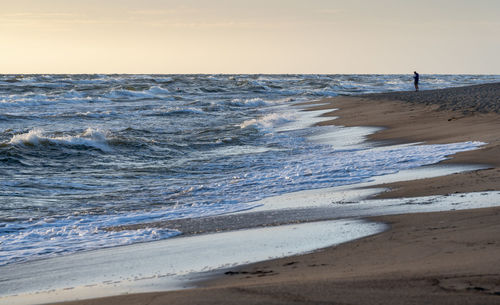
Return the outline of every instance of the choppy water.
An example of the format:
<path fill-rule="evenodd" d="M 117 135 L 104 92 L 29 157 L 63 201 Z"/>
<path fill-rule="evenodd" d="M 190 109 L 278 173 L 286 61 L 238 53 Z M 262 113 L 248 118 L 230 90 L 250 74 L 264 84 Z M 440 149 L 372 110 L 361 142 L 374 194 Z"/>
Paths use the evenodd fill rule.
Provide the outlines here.
<path fill-rule="evenodd" d="M 134 231 L 106 232 L 99 229 L 107 226 L 226 213 L 251 208 L 248 202 L 287 192 L 362 182 L 371 177 L 440 161 L 454 152 L 476 148 L 480 143 L 465 143 L 379 148 L 344 148 L 315 143 L 307 138 L 325 131 L 321 128 L 282 128 L 301 119 L 300 109 L 290 106 L 296 102 L 336 95 L 412 89 L 411 75 L 0 75 L 0 265 L 8 263 L 97 248 L 165 238 L 180 233 L 172 230 L 145 229 Z M 442 75 L 422 76 L 421 89 L 429 89 L 497 81 L 500 76 Z"/>

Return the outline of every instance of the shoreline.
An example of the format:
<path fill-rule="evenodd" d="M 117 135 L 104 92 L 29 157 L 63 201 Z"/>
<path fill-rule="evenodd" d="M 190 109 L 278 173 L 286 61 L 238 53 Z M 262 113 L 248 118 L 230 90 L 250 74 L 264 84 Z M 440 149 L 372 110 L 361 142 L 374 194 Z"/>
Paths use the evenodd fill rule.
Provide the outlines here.
<path fill-rule="evenodd" d="M 167 304 L 364 304 L 368 305 L 377 304 L 497 304 L 500 297 L 500 267 L 497 254 L 500 250 L 500 241 L 497 234 L 500 230 L 500 207 L 448 212 L 438 212 L 372 217 L 368 220 L 382 222 L 390 225 L 389 229 L 379 234 L 305 254 L 270 260 L 223 270 L 200 281 L 196 288 L 172 291 L 133 294 L 59 303 L 54 304 L 76 305 Z"/>
<path fill-rule="evenodd" d="M 306 254 L 241 266 L 201 283 L 199 288 L 177 291 L 137 294 L 63 303 L 68 304 L 194 304 L 255 304 L 259 303 L 276 304 L 311 304 L 335 301 L 359 304 L 389 303 L 399 298 L 397 304 L 423 303 L 439 300 L 440 304 L 454 304 L 459 300 L 466 304 L 477 302 L 484 304 L 493 304 L 499 300 L 500 291 L 498 261 L 500 242 L 494 233 L 500 230 L 500 208 L 369 217 L 369 220 L 391 224 L 392 228 L 380 234 Z M 377 141 L 447 143 L 466 140 L 483 141 L 489 144 L 478 150 L 459 154 L 442 164 L 489 164 L 492 168 L 441 177 L 378 185 L 393 190 L 379 194 L 376 198 L 395 198 L 453 193 L 492 190 L 500 190 L 500 161 L 494 158 L 500 150 L 499 141 L 492 132 L 500 127 L 500 116 L 496 113 L 459 116 L 460 110 L 439 110 L 437 105 L 418 105 L 398 101 L 370 100 L 365 97 L 340 97 L 321 101 L 322 105 L 310 109 L 339 109 L 324 116 L 340 116 L 336 119 L 320 123 L 350 126 L 376 126 L 385 128 L 367 138 Z M 409 119 L 418 122 L 418 127 L 412 131 L 407 127 Z M 473 257 L 479 254 L 486 259 L 479 262 Z M 463 258 L 468 264 L 458 266 Z M 440 131 L 428 137 L 429 131 Z M 444 239 L 447 245 L 438 242 Z M 398 250 L 394 253 L 394 242 Z"/>
<path fill-rule="evenodd" d="M 337 109 L 323 115 L 325 117 L 333 117 L 333 119 L 321 122 L 317 125 L 369 126 L 378 127 L 383 129 L 368 136 L 368 140 L 377 142 L 406 143 L 423 142 L 427 144 L 439 144 L 468 141 L 480 141 L 488 144 L 478 150 L 463 152 L 454 155 L 438 164 L 464 164 L 487 165 L 490 169 L 455 174 L 441 177 L 385 184 L 379 187 L 391 189 L 386 192 L 378 194 L 375 198 L 388 198 L 411 197 L 430 195 L 444 195 L 456 192 L 476 192 L 500 189 L 500 140 L 494 130 L 500 130 L 500 115 L 496 112 L 482 113 L 478 111 L 470 111 L 470 101 L 461 106 L 456 105 L 454 110 L 446 110 L 454 100 L 443 103 L 416 103 L 410 97 L 408 102 L 388 99 L 394 96 L 409 96 L 413 93 L 417 96 L 423 92 L 434 92 L 437 98 L 443 98 L 443 92 L 465 91 L 474 98 L 477 93 L 472 89 L 482 90 L 486 87 L 490 89 L 490 100 L 480 102 L 484 107 L 491 108 L 490 104 L 500 105 L 500 83 L 490 84 L 417 92 L 397 92 L 325 99 L 320 106 L 312 106 L 310 110 L 331 109 Z M 496 95 L 491 95 L 492 90 Z"/>

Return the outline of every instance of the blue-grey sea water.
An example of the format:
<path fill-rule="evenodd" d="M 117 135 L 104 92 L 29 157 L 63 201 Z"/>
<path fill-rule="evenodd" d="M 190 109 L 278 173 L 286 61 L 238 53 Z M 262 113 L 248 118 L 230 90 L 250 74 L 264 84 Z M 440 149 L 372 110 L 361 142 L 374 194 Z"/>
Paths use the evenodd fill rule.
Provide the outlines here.
<path fill-rule="evenodd" d="M 296 103 L 330 96 L 412 89 L 412 75 L 0 75 L 0 265 L 86 250 L 165 238 L 179 234 L 175 230 L 144 229 L 132 231 L 110 232 L 100 229 L 114 225 L 150 222 L 160 220 L 215 215 L 252 208 L 252 201 L 289 192 L 363 182 L 372 177 L 437 162 L 458 151 L 477 148 L 478 143 L 459 143 L 444 145 L 423 145 L 372 149 L 368 147 L 348 149 L 310 141 L 309 137 L 329 127 L 281 128 L 301 119 L 302 115 Z M 500 76 L 468 75 L 421 75 L 422 90 L 499 81 Z"/>

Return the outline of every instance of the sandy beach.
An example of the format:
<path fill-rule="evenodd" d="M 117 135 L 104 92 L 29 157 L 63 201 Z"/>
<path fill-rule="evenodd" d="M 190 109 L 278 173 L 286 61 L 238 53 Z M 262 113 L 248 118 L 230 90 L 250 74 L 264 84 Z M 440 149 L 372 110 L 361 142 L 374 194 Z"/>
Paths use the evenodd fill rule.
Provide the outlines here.
<path fill-rule="evenodd" d="M 199 288 L 177 291 L 128 295 L 64 303 L 69 304 L 275 304 L 499 304 L 500 298 L 500 208 L 470 210 L 373 217 L 369 220 L 387 223 L 392 227 L 383 233 L 312 253 L 258 263 L 222 271 L 216 277 L 199 283 Z M 336 118 L 320 123 L 348 126 L 377 126 L 385 129 L 370 136 L 370 140 L 385 143 L 409 143 L 413 142 L 446 143 L 465 141 L 481 141 L 489 144 L 478 150 L 458 154 L 444 163 L 487 165 L 488 169 L 462 173 L 447 176 L 381 185 L 390 191 L 379 194 L 377 198 L 396 198 L 500 190 L 500 136 L 500 117 L 497 111 L 500 104 L 500 83 L 461 88 L 333 98 L 311 104 L 311 109 L 338 109 L 324 115 Z"/>
<path fill-rule="evenodd" d="M 327 100 L 329 104 L 314 108 L 331 107 L 339 109 L 326 115 L 339 117 L 331 121 L 325 121 L 320 124 L 335 124 L 347 126 L 372 126 L 381 127 L 386 129 L 369 136 L 369 140 L 405 143 L 417 142 L 434 143 L 449 143 L 463 141 L 481 141 L 487 143 L 486 147 L 476 151 L 459 153 L 443 164 L 483 164 L 491 166 L 491 169 L 416 181 L 398 183 L 384 186 L 390 188 L 390 192 L 379 194 L 379 198 L 407 197 L 431 195 L 442 195 L 457 192 L 473 192 L 499 189 L 500 177 L 500 145 L 499 133 L 500 123 L 497 111 L 500 104 L 500 83 L 492 84 L 416 92 L 398 92 L 366 95 L 362 98 L 354 97 L 344 97 Z M 402 100 L 392 100 L 397 98 Z"/>

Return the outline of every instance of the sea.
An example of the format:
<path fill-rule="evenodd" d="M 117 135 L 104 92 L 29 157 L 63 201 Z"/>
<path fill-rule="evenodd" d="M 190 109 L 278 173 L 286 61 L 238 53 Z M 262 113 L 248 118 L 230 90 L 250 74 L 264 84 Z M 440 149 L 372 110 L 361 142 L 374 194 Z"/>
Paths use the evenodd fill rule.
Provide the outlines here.
<path fill-rule="evenodd" d="M 314 126 L 310 112 L 305 112 L 302 103 L 336 96 L 391 91 L 412 90 L 412 75 L 286 75 L 0 75 L 0 266 L 96 249 L 169 238 L 183 233 L 173 229 L 143 228 L 135 230 L 110 231 L 103 228 L 184 218 L 207 217 L 253 209 L 257 200 L 292 192 L 367 182 L 375 177 L 439 162 L 456 152 L 479 148 L 483 143 L 469 142 L 435 145 L 385 146 L 333 144 L 317 140 L 322 134 L 339 132 L 337 137 L 349 144 L 349 136 L 330 126 Z M 426 90 L 500 81 L 499 75 L 421 75 L 421 89 Z"/>

